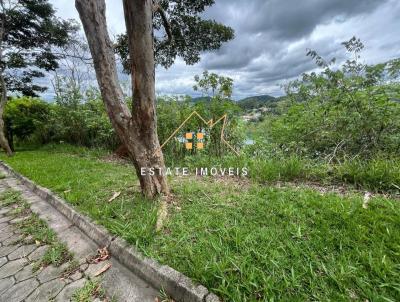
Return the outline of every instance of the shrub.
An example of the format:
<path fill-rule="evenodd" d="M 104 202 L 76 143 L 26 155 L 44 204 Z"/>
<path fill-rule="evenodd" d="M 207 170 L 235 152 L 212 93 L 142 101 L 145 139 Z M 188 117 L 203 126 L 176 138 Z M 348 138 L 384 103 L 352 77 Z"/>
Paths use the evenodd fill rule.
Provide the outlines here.
<path fill-rule="evenodd" d="M 41 130 L 48 121 L 51 110 L 49 104 L 39 99 L 28 97 L 23 97 L 19 98 L 14 98 L 7 102 L 5 109 L 4 116 L 5 125 L 7 133 L 7 137 L 12 148 L 14 144 L 14 136 L 20 141 L 28 140 L 35 132 L 41 132 Z"/>
<path fill-rule="evenodd" d="M 90 147 L 101 147 L 109 149 L 114 149 L 120 144 L 118 138 L 113 129 L 110 122 L 101 99 L 91 99 L 84 103 L 79 105 L 75 108 L 58 105 L 55 109 L 53 118 L 58 121 L 57 128 L 53 130 L 54 136 L 51 140 L 55 141 L 64 141 L 73 144 Z"/>
<path fill-rule="evenodd" d="M 331 68 L 330 62 L 326 62 L 312 50 L 308 54 L 315 59 L 322 72 L 318 73 L 304 74 L 302 78 L 289 84 L 287 88 L 288 95 L 280 116 L 272 116 L 260 126 L 268 133 L 269 138 L 283 149 L 300 154 L 306 154 L 315 157 L 324 157 L 329 161 L 351 155 L 358 155 L 364 158 L 371 158 L 380 151 L 389 154 L 397 154 L 400 150 L 400 95 L 400 86 L 397 81 L 399 70 L 399 60 L 394 60 L 385 63 L 372 66 L 362 64 L 358 61 L 359 53 L 363 47 L 360 41 L 354 38 L 348 42 L 344 43 L 348 51 L 353 53 L 355 60 L 349 60 L 339 69 Z"/>

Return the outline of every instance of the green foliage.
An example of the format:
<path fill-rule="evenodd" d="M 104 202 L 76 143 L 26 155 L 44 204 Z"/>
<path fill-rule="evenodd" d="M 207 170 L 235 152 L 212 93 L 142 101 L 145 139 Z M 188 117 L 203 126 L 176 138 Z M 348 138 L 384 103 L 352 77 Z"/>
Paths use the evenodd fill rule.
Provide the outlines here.
<path fill-rule="evenodd" d="M 173 98 L 163 97 L 157 98 L 157 112 L 158 136 L 161 144 L 167 141 L 167 140 L 187 117 L 190 115 L 193 110 L 192 106 L 189 100 L 181 100 Z M 185 149 L 183 143 L 178 140 L 179 137 L 184 135 L 184 130 L 182 130 L 173 137 L 170 141 L 163 149 L 164 154 L 167 159 L 171 156 L 177 155 L 181 154 L 181 156 L 185 153 Z"/>
<path fill-rule="evenodd" d="M 280 181 L 291 181 L 301 179 L 305 179 L 309 178 L 309 170 L 306 161 L 298 156 L 293 155 L 288 158 L 284 160 L 277 160 L 276 158 L 266 159 L 256 159 L 250 162 L 249 163 L 250 177 L 256 180 L 261 182 Z"/>
<path fill-rule="evenodd" d="M 395 281 L 398 272 L 395 268 L 397 255 L 391 251 L 399 249 L 393 244 L 393 232 L 397 225 L 395 216 L 400 215 L 395 201 L 390 202 L 375 198 L 373 208 L 367 212 L 361 209 L 361 198 L 355 196 L 342 199 L 332 193 L 326 196 L 307 190 L 277 189 L 271 188 L 229 189 L 218 184 L 207 183 L 208 189 L 197 181 L 190 184 L 184 184 L 178 191 L 192 201 L 184 204 L 167 226 L 168 234 L 163 234 L 156 246 L 162 253 L 160 258 L 179 270 L 189 274 L 228 301 L 265 301 L 272 298 L 285 301 L 294 300 L 346 300 L 350 292 L 361 299 L 366 298 L 372 299 L 382 297 L 393 298 L 397 295 Z M 177 255 L 182 252 L 187 260 L 189 254 L 189 262 Z M 390 232 L 385 232 L 385 226 L 389 226 Z M 378 286 L 384 282 L 388 287 Z M 173 244 L 175 238 L 180 244 Z M 383 256 L 387 261 L 381 262 Z"/>
<path fill-rule="evenodd" d="M 182 58 L 189 66 L 199 62 L 201 52 L 219 49 L 223 43 L 228 41 L 234 38 L 234 30 L 213 20 L 205 20 L 200 17 L 206 8 L 214 4 L 215 0 L 189 0 L 185 1 L 175 0 L 162 0 L 158 2 L 160 6 L 164 11 L 171 28 L 171 39 L 164 30 L 164 22 L 159 13 L 155 13 L 153 26 L 156 33 L 154 36 L 155 56 L 156 63 L 166 68 L 170 67 L 178 56 Z M 125 71 L 130 72 L 129 53 L 127 39 L 127 34 L 118 35 L 115 47 L 117 54 L 121 57 Z"/>
<path fill-rule="evenodd" d="M 196 75 L 194 79 L 196 83 L 193 88 L 196 91 L 201 91 L 203 95 L 205 95 L 211 98 L 216 97 L 222 99 L 228 99 L 232 96 L 233 88 L 233 79 L 226 77 L 213 73 L 209 73 L 208 71 L 204 71 L 202 76 Z"/>
<path fill-rule="evenodd" d="M 342 158 L 348 155 L 366 158 L 371 157 L 380 152 L 384 152 L 388 154 L 398 154 L 400 146 L 400 103 L 395 101 L 400 98 L 400 87 L 395 76 L 397 72 L 396 60 L 372 66 L 359 63 L 360 53 L 363 47 L 360 41 L 354 38 L 344 44 L 347 50 L 354 56 L 350 59 L 339 69 L 330 68 L 333 61 L 327 62 L 314 51 L 309 51 L 308 55 L 315 59 L 318 66 L 324 69 L 321 73 L 304 74 L 302 78 L 289 84 L 287 88 L 288 95 L 285 108 L 280 116 L 269 118 L 263 126 L 272 141 L 280 145 L 282 149 L 302 154 L 306 154 L 317 157 L 326 157 L 329 161 Z"/>
<path fill-rule="evenodd" d="M 33 270 L 37 270 L 42 267 L 47 267 L 45 266 L 52 265 L 59 266 L 71 260 L 72 260 L 73 256 L 68 250 L 65 244 L 60 242 L 56 236 L 55 232 L 47 226 L 46 222 L 38 217 L 38 215 L 30 212 L 30 217 L 18 223 L 18 227 L 25 236 L 29 236 L 31 238 L 29 243 L 48 245 L 48 247 L 44 255 L 38 260 L 34 264 Z"/>
<path fill-rule="evenodd" d="M 49 228 L 46 223 L 42 220 L 35 214 L 31 214 L 29 218 L 22 221 L 18 224 L 19 228 L 24 235 L 32 237 L 33 244 L 35 241 L 40 242 L 40 244 L 51 244 L 57 241 L 56 235 L 54 231 Z"/>
<path fill-rule="evenodd" d="M 59 242 L 55 242 L 49 246 L 42 258 L 39 262 L 35 263 L 36 268 L 37 267 L 45 267 L 49 265 L 59 266 L 67 262 L 72 260 L 73 257 L 64 243 Z"/>
<path fill-rule="evenodd" d="M 13 98 L 6 104 L 4 116 L 5 125 L 10 144 L 13 142 L 13 136 L 20 140 L 24 140 L 28 138 L 36 132 L 40 132 L 45 126 L 48 121 L 50 113 L 50 105 L 47 103 L 38 99 L 27 97 Z"/>
<path fill-rule="evenodd" d="M 109 149 L 115 149 L 119 144 L 119 140 L 112 127 L 99 93 L 96 89 L 89 89 L 84 96 L 75 97 L 77 93 L 68 94 L 68 89 L 66 94 L 63 94 L 62 99 L 56 99 L 57 105 L 53 107 L 53 116 L 52 114 L 53 123 L 49 123 L 47 131 L 50 135 L 50 139 L 55 142 L 62 141 L 83 146 L 94 147 L 101 147 Z"/>
<path fill-rule="evenodd" d="M 10 142 L 16 136 L 19 142 L 39 144 L 64 142 L 77 145 L 91 147 L 97 147 L 114 150 L 119 146 L 120 142 L 110 122 L 98 89 L 90 88 L 83 91 L 74 77 L 56 76 L 53 83 L 56 88 L 56 94 L 55 103 L 51 104 L 33 98 L 20 98 L 12 100 L 7 106 L 5 116 Z M 203 78 L 197 77 L 198 87 L 205 93 L 212 93 L 213 97 L 193 104 L 189 98 L 160 97 L 157 102 L 158 120 L 158 135 L 161 142 L 165 142 L 193 111 L 197 112 L 207 121 L 211 120 L 216 121 L 226 114 L 228 119 L 225 125 L 225 139 L 233 146 L 238 149 L 242 146 L 244 139 L 243 125 L 239 118 L 240 109 L 235 102 L 229 100 L 233 87 L 232 79 L 205 72 Z M 195 116 L 175 135 L 165 149 L 168 156 L 172 160 L 181 158 L 189 154 L 193 155 L 197 150 L 187 151 L 183 142 L 178 139 L 183 137 L 186 132 L 202 132 L 206 134 L 205 150 L 207 154 L 221 156 L 227 149 L 221 142 L 222 120 L 210 130 L 206 124 L 199 118 Z"/>
<path fill-rule="evenodd" d="M 6 190 L 0 194 L 0 204 L 2 207 L 6 207 L 13 204 L 19 204 L 23 202 L 21 197 L 21 193 L 14 190 L 8 189 Z"/>
<path fill-rule="evenodd" d="M 4 21 L 4 32 L 1 38 L 2 42 L 1 48 L 7 49 L 1 58 L 1 70 L 5 72 L 5 79 L 8 91 L 18 92 L 28 96 L 36 96 L 37 92 L 42 92 L 47 88 L 35 84 L 33 79 L 46 76 L 41 70 L 47 71 L 54 70 L 58 67 L 58 56 L 54 50 L 54 47 L 64 47 L 69 41 L 70 35 L 77 30 L 77 25 L 70 21 L 62 20 L 56 17 L 52 4 L 45 0 L 38 1 L 24 0 L 13 0 L 9 1 L 2 1 L 0 16 Z"/>
<path fill-rule="evenodd" d="M 14 135 L 21 141 L 30 142 L 41 144 L 55 142 L 64 142 L 77 145 L 91 147 L 97 147 L 114 150 L 119 146 L 120 142 L 110 122 L 99 93 L 97 89 L 90 88 L 82 92 L 77 82 L 68 77 L 57 76 L 54 83 L 57 91 L 55 103 L 49 104 L 36 99 L 22 98 L 11 101 L 6 110 L 6 122 L 9 129 L 10 138 Z M 199 79 L 199 86 L 205 92 L 212 92 L 214 96 L 207 101 L 191 102 L 189 98 L 161 97 L 157 100 L 158 122 L 158 135 L 161 143 L 165 142 L 193 111 L 197 112 L 207 121 L 211 120 L 216 121 L 226 114 L 225 137 L 228 142 L 238 149 L 242 146 L 244 139 L 243 125 L 239 118 L 240 109 L 235 102 L 229 100 L 233 84 L 232 79 L 205 72 L 205 79 Z M 169 159 L 175 160 L 183 157 L 188 154 L 193 155 L 197 150 L 187 151 L 183 142 L 178 139 L 183 137 L 186 132 L 202 132 L 206 134 L 205 153 L 221 156 L 227 148 L 221 142 L 222 120 L 210 130 L 205 123 L 195 116 L 181 129 L 165 147 L 165 151 Z"/>
<path fill-rule="evenodd" d="M 92 147 L 100 147 L 110 149 L 114 149 L 119 145 L 119 141 L 112 127 L 97 89 L 88 89 L 83 97 L 75 88 L 64 83 L 62 93 L 59 92 L 56 102 L 52 104 L 36 99 L 26 97 L 13 99 L 7 103 L 5 113 L 5 122 L 9 141 L 13 142 L 14 135 L 20 143 L 26 143 L 43 144 L 53 142 L 66 142 L 78 145 Z"/>

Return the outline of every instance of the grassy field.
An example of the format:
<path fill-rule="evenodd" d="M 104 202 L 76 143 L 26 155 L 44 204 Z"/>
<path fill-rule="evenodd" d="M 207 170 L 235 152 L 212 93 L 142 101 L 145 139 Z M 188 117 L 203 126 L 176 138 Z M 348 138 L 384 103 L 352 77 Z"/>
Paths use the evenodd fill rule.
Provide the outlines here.
<path fill-rule="evenodd" d="M 106 154 L 73 147 L 46 148 L 35 150 L 22 150 L 11 158 L 0 157 L 15 169 L 41 185 L 49 188 L 65 198 L 79 210 L 136 246 L 145 254 L 173 267 L 206 286 L 227 301 L 367 301 L 400 301 L 400 201 L 377 196 L 371 199 L 367 209 L 362 208 L 363 196 L 356 193 L 350 193 L 343 197 L 333 193 L 322 194 L 317 191 L 305 188 L 279 188 L 245 180 L 185 178 L 174 177 L 170 179 L 174 197 L 165 226 L 161 232 L 155 232 L 158 203 L 145 200 L 139 195 L 138 184 L 131 166 L 101 160 Z M 109 202 L 115 192 L 122 192 L 119 197 Z"/>

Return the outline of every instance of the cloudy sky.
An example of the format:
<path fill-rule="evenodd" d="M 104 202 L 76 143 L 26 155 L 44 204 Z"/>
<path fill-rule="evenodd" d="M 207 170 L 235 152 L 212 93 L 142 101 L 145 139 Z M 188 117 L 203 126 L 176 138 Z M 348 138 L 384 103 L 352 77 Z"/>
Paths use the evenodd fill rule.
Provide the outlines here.
<path fill-rule="evenodd" d="M 214 5 L 205 12 L 205 17 L 219 21 L 232 27 L 235 31 L 235 39 L 225 45 L 217 52 L 203 54 L 201 62 L 193 66 L 186 66 L 182 60 L 177 60 L 174 66 L 167 70 L 161 67 L 157 69 L 156 87 L 158 94 L 187 94 L 195 96 L 192 88 L 194 75 L 199 74 L 205 69 L 232 77 L 235 81 L 234 95 L 236 99 L 252 95 L 269 94 L 276 96 L 282 95 L 282 85 L 301 74 L 312 70 L 316 66 L 305 56 L 307 48 L 317 50 L 323 57 L 330 58 L 335 57 L 340 61 L 347 57 L 340 43 L 356 35 L 367 45 L 362 58 L 368 63 L 375 63 L 388 60 L 400 56 L 400 0 L 229 0 L 216 0 Z M 111 36 L 125 31 L 121 0 L 107 0 L 107 18 Z M 72 0 L 51 0 L 60 17 L 79 19 Z"/>

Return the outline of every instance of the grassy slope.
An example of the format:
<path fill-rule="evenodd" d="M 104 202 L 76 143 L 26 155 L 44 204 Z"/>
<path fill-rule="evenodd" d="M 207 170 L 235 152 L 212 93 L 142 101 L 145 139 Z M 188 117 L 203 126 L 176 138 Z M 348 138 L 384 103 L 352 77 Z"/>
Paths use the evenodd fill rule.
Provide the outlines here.
<path fill-rule="evenodd" d="M 171 180 L 177 203 L 171 207 L 169 220 L 163 233 L 155 233 L 154 228 L 156 217 L 156 203 L 142 200 L 138 193 L 136 181 L 131 167 L 96 160 L 96 154 L 75 148 L 67 150 L 59 148 L 55 150 L 24 151 L 9 159 L 2 158 L 18 171 L 42 185 L 54 190 L 92 218 L 139 247 L 144 253 L 172 266 L 213 290 L 227 301 L 306 300 L 324 300 L 395 301 L 400 299 L 400 205 L 398 201 L 374 197 L 368 209 L 362 209 L 362 196 L 354 195 L 344 198 L 331 194 L 323 196 L 314 191 L 303 189 L 281 189 L 264 187 L 259 185 L 228 182 L 217 182 L 211 179 L 199 181 L 176 179 Z M 122 191 L 122 195 L 112 202 L 106 202 L 116 191 Z"/>

